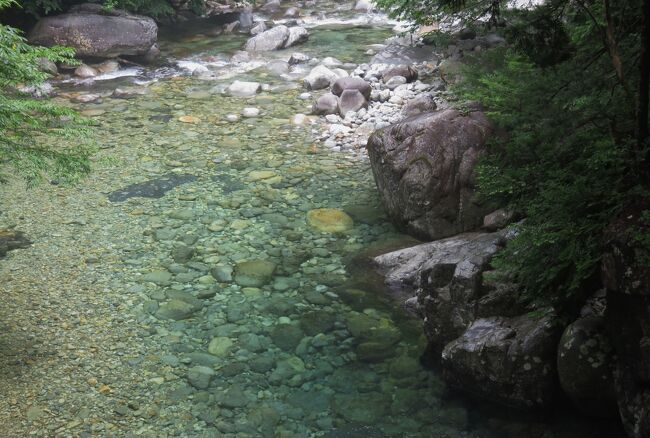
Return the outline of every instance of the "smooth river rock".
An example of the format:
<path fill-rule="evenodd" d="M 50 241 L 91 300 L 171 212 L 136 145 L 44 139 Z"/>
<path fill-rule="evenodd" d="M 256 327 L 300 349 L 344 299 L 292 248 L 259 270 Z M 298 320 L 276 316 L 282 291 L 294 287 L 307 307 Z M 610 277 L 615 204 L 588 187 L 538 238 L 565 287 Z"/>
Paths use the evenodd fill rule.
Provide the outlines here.
<path fill-rule="evenodd" d="M 343 232 L 351 229 L 354 225 L 351 217 L 341 210 L 329 208 L 310 210 L 307 214 L 307 223 L 312 227 L 319 231 L 333 233 Z"/>

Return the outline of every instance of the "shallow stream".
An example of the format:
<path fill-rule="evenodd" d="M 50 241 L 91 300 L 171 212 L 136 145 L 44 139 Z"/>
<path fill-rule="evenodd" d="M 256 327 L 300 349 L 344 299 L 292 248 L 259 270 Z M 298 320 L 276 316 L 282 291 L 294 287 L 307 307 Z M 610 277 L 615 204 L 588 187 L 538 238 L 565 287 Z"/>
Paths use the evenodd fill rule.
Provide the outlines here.
<path fill-rule="evenodd" d="M 362 151 L 347 153 L 332 150 L 315 141 L 318 126 L 291 124 L 292 115 L 308 112 L 312 100 L 301 100 L 302 84 L 286 80 L 262 66 L 251 70 L 255 60 L 239 65 L 228 64 L 229 57 L 245 43 L 244 35 L 208 36 L 200 30 L 168 36 L 162 42 L 163 54 L 175 62 L 154 72 L 135 70 L 132 76 L 78 85 L 62 84 L 64 105 L 78 93 L 100 93 L 117 88 L 139 90 L 124 98 L 105 97 L 88 104 L 71 104 L 95 121 L 95 172 L 77 187 L 48 186 L 26 189 L 17 181 L 2 189 L 1 225 L 15 225 L 35 241 L 31 248 L 12 252 L 0 265 L 5 304 L 0 311 L 0 345 L 3 349 L 0 411 L 13 436 L 71 436 L 404 437 L 613 436 L 610 432 L 580 420 L 541 421 L 488 413 L 449 393 L 436 372 L 423 368 L 419 360 L 426 344 L 418 321 L 401 312 L 365 261 L 366 255 L 413 242 L 394 230 L 381 211 L 369 166 Z M 296 49 L 316 57 L 333 56 L 344 62 L 364 62 L 368 45 L 381 42 L 393 33 L 388 26 L 340 24 L 311 28 L 309 42 Z M 268 83 L 271 89 L 251 98 L 226 97 L 220 92 L 235 79 Z M 209 66 L 218 76 L 208 80 L 190 74 L 192 63 Z M 226 114 L 239 114 L 244 107 L 260 108 L 260 116 L 229 122 Z M 317 209 L 327 209 L 323 225 L 310 224 L 307 217 Z M 267 55 L 286 58 L 290 50 Z M 324 231 L 329 226 L 345 228 L 339 232 Z M 341 210 L 354 220 L 350 225 Z"/>

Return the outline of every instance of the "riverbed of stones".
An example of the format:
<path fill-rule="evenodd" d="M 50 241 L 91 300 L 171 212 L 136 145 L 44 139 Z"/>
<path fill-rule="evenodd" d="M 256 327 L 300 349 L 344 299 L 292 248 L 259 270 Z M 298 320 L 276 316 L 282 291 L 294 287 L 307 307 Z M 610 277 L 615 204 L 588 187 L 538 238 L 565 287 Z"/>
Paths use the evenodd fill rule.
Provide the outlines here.
<path fill-rule="evenodd" d="M 399 73 L 386 61 L 354 65 L 335 59 L 285 53 L 280 75 L 247 71 L 235 80 L 218 80 L 221 66 L 142 85 L 60 90 L 57 100 L 80 110 L 97 124 L 96 171 L 79 187 L 51 186 L 27 190 L 14 180 L 2 194 L 4 225 L 27 231 L 34 245 L 11 253 L 0 265 L 3 289 L 0 343 L 3 347 L 0 416 L 11 436 L 286 437 L 335 436 L 444 436 L 448 437 L 513 436 L 544 424 L 470 421 L 467 406 L 449 397 L 439 376 L 424 369 L 418 359 L 425 342 L 419 325 L 391 304 L 369 270 L 352 270 L 359 254 L 406 241 L 387 221 L 379 205 L 363 146 L 371 132 L 413 114 L 446 105 L 440 62 L 420 61 Z M 308 114 L 321 96 L 338 91 L 336 84 L 341 77 L 354 84 L 366 83 L 359 108 L 342 112 L 339 103 L 326 115 Z"/>
<path fill-rule="evenodd" d="M 3 310 L 6 379 L 2 383 L 4 397 L 0 411 L 16 436 L 318 436 L 340 429 L 387 435 L 419 434 L 423 430 L 446 430 L 463 437 L 469 427 L 466 410 L 459 404 L 439 405 L 444 385 L 421 367 L 417 359 L 422 337 L 359 281 L 351 281 L 346 261 L 374 242 L 393 235 L 378 205 L 367 165 L 314 143 L 310 127 L 291 125 L 290 118 L 305 107 L 299 89 L 257 93 L 249 97 L 234 97 L 204 92 L 213 85 L 192 76 L 152 84 L 128 95 L 94 93 L 60 94 L 59 102 L 70 102 L 96 121 L 100 149 L 96 171 L 82 188 L 48 187 L 26 193 L 17 182 L 2 196 L 9 207 L 2 217 L 30 233 L 34 246 L 9 255 L 2 267 L 8 305 Z M 77 99 L 82 94 L 99 94 L 96 100 Z M 246 118 L 246 108 L 258 110 Z"/>

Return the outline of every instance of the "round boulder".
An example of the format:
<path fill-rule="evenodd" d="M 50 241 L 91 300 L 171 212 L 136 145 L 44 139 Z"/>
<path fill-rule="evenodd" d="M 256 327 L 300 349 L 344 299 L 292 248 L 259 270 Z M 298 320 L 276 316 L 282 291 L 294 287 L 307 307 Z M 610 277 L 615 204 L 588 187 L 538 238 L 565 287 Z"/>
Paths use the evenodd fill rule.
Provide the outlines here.
<path fill-rule="evenodd" d="M 363 108 L 368 108 L 368 103 L 364 96 L 363 96 L 361 92 L 355 89 L 349 89 L 343 91 L 339 100 L 338 109 L 341 116 L 344 117 L 348 112 L 353 111 L 357 111 Z"/>
<path fill-rule="evenodd" d="M 372 89 L 369 83 L 362 79 L 357 77 L 344 77 L 336 80 L 332 86 L 331 90 L 334 95 L 339 96 L 346 90 L 357 90 L 363 95 L 366 100 L 369 100 Z"/>
<path fill-rule="evenodd" d="M 322 208 L 309 211 L 307 214 L 307 221 L 309 225 L 319 231 L 334 233 L 347 231 L 353 227 L 353 221 L 351 217 L 341 210 L 330 208 Z"/>
<path fill-rule="evenodd" d="M 319 97 L 314 104 L 312 108 L 312 113 L 317 115 L 321 115 L 336 114 L 338 111 L 338 97 L 333 94 L 329 93 Z"/>
<path fill-rule="evenodd" d="M 604 322 L 602 317 L 596 316 L 591 316 L 578 319 L 567 327 L 564 332 L 558 346 L 557 365 L 558 375 L 562 389 L 578 408 L 587 415 L 594 417 L 612 417 L 617 415 L 617 410 L 614 385 L 611 370 L 612 347 L 604 332 Z"/>
<path fill-rule="evenodd" d="M 235 280 L 238 285 L 245 287 L 261 287 L 270 281 L 276 268 L 276 264 L 268 260 L 257 259 L 255 260 L 244 261 L 237 264 L 235 270 Z"/>

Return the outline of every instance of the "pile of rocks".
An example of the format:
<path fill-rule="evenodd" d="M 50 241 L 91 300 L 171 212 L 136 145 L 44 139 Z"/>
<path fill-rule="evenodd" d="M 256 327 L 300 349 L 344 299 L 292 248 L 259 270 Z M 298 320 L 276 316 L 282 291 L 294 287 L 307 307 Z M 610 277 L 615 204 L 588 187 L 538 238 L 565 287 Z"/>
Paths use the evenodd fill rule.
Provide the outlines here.
<path fill-rule="evenodd" d="M 418 80 L 418 69 L 430 72 L 432 68 L 431 64 L 424 63 L 417 66 L 411 65 L 363 64 L 355 68 L 349 76 L 341 69 L 330 69 L 321 65 L 315 67 L 305 79 L 305 87 L 311 90 L 329 88 L 330 92 L 320 95 L 315 101 L 312 107 L 312 114 L 325 116 L 326 124 L 321 135 L 321 140 L 326 146 L 339 150 L 357 150 L 365 146 L 371 133 L 410 116 L 434 110 L 439 106 L 446 106 L 442 94 L 446 88 L 444 81 L 436 80 L 430 84 Z"/>

